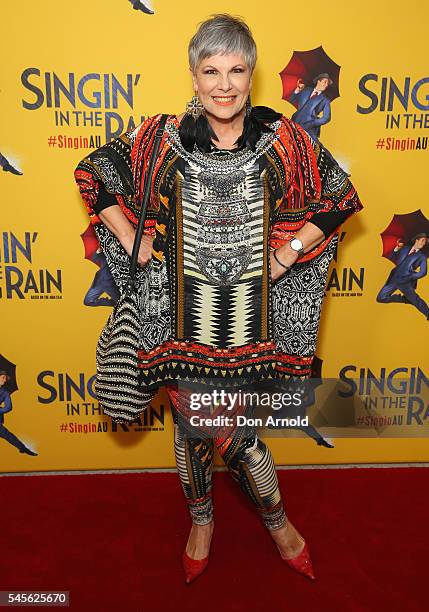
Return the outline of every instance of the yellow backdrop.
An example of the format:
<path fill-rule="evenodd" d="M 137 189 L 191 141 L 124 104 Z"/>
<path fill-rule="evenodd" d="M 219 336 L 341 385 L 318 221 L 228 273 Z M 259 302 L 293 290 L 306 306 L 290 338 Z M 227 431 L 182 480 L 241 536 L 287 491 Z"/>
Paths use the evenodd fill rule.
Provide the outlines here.
<path fill-rule="evenodd" d="M 71 4 L 47 0 L 8 5 L 2 22 L 3 62 L 1 131 L 2 189 L 0 251 L 1 324 L 0 355 L 15 366 L 18 389 L 12 393 L 13 410 L 4 415 L 4 426 L 39 455 L 24 455 L 4 439 L 0 439 L 0 466 L 5 471 L 170 467 L 174 465 L 171 416 L 162 392 L 141 427 L 113 428 L 110 419 L 100 416 L 92 388 L 95 365 L 94 347 L 110 308 L 85 306 L 82 302 L 98 268 L 85 258 L 81 236 L 89 223 L 73 178 L 73 168 L 85 154 L 149 115 L 161 112 L 181 113 L 193 92 L 187 61 L 187 44 L 199 22 L 215 11 L 243 15 L 253 31 L 259 54 L 251 102 L 268 105 L 291 117 L 294 108 L 282 98 L 281 72 L 295 51 L 307 51 L 321 46 L 340 67 L 340 97 L 332 102 L 332 120 L 322 128 L 321 140 L 348 170 L 366 208 L 346 223 L 326 294 L 317 350 L 325 376 L 366 379 L 369 371 L 376 377 L 407 378 L 420 367 L 420 376 L 428 374 L 428 321 L 412 304 L 380 303 L 375 300 L 393 265 L 382 253 L 381 233 L 396 216 L 421 210 L 428 217 L 428 154 L 424 139 L 429 131 L 429 92 L 426 39 L 429 10 L 426 2 L 413 0 L 398 9 L 390 2 L 321 2 L 289 3 L 279 0 L 261 2 L 211 0 L 204 2 L 152 0 L 153 15 L 134 9 L 128 0 L 75 0 Z M 429 461 L 427 404 L 409 429 L 394 437 L 336 437 L 334 432 L 325 431 L 335 448 L 323 448 L 303 436 L 267 440 L 278 464 L 304 464 Z M 417 293 L 428 302 L 429 284 L 425 275 L 417 283 Z M 408 400 L 408 388 L 396 394 Z"/>

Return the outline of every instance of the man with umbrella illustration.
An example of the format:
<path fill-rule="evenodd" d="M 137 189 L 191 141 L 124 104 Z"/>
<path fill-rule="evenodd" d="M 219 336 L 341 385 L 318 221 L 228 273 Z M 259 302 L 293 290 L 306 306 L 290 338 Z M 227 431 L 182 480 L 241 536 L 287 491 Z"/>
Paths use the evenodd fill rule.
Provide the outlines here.
<path fill-rule="evenodd" d="M 422 250 L 429 244 L 429 236 L 424 232 L 420 232 L 413 237 L 409 244 L 405 244 L 404 240 L 398 239 L 394 248 L 388 256 L 396 265 L 391 272 L 385 284 L 381 289 L 376 298 L 377 302 L 386 303 L 392 302 L 409 303 L 415 306 L 429 321 L 429 305 L 416 293 L 417 279 L 424 277 L 427 273 L 427 254 Z M 400 291 L 400 294 L 395 294 L 396 289 Z"/>
<path fill-rule="evenodd" d="M 87 306 L 114 306 L 117 302 L 119 298 L 119 291 L 113 279 L 105 257 L 100 247 L 89 257 L 99 268 L 94 277 L 93 281 L 84 298 L 84 304 Z M 103 293 L 107 294 L 107 298 L 102 296 Z"/>
<path fill-rule="evenodd" d="M 2 168 L 4 172 L 10 172 L 16 175 L 20 175 L 24 174 L 13 165 L 12 165 L 7 158 L 0 153 L 0 168 Z"/>
<path fill-rule="evenodd" d="M 330 100 L 324 93 L 333 82 L 327 72 L 322 72 L 313 79 L 313 86 L 306 87 L 302 80 L 298 78 L 295 90 L 290 94 L 289 101 L 298 107 L 296 112 L 291 116 L 292 120 L 302 126 L 313 139 L 317 141 L 320 135 L 321 126 L 329 122 L 331 118 L 331 111 Z"/>
<path fill-rule="evenodd" d="M 139 10 L 146 14 L 150 14 L 150 15 L 154 14 L 154 10 L 150 1 L 151 0 L 129 0 L 133 6 L 134 10 Z"/>
<path fill-rule="evenodd" d="M 24 443 L 20 441 L 17 437 L 4 426 L 4 414 L 12 410 L 12 406 L 11 393 L 18 388 L 17 387 L 12 378 L 6 370 L 0 369 L 0 438 L 2 438 L 17 448 L 20 452 L 35 456 L 37 453 L 26 447 Z"/>
<path fill-rule="evenodd" d="M 294 51 L 286 66 L 280 73 L 282 85 L 282 98 L 292 104 L 296 109 L 291 118 L 305 129 L 310 136 L 317 142 L 320 136 L 320 127 L 331 120 L 331 103 L 340 96 L 339 88 L 340 74 L 341 67 L 326 53 L 322 46 L 304 51 Z"/>
<path fill-rule="evenodd" d="M 284 394 L 298 394 L 299 398 L 299 402 L 291 405 L 282 405 L 280 408 L 272 409 L 271 405 L 267 407 L 262 407 L 260 416 L 266 419 L 269 415 L 276 419 L 305 419 L 309 410 L 316 402 L 315 389 L 319 386 L 323 384 L 322 373 L 322 360 L 315 356 L 311 366 L 311 378 L 304 380 L 293 377 L 286 381 L 271 381 L 265 385 L 259 384 L 256 388 L 259 393 L 264 392 L 269 394 L 273 400 L 276 395 L 281 396 Z M 300 430 L 315 441 L 317 445 L 329 448 L 334 448 L 334 445 L 320 433 L 312 423 L 305 425 L 278 425 L 275 420 L 274 424 L 266 424 L 265 428 L 269 430 L 282 430 L 291 429 Z"/>
<path fill-rule="evenodd" d="M 94 277 L 93 281 L 84 298 L 84 304 L 87 306 L 114 306 L 117 302 L 119 298 L 119 291 L 115 283 L 107 263 L 104 253 L 103 253 L 92 225 L 90 224 L 83 234 L 81 234 L 85 249 L 85 258 L 96 264 L 99 268 Z M 103 297 L 104 293 L 108 297 Z"/>

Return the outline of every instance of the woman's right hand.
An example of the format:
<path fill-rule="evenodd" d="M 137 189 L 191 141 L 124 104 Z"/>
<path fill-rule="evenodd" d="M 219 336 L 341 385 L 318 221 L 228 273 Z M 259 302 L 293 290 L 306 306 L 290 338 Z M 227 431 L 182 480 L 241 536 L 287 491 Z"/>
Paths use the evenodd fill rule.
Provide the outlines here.
<path fill-rule="evenodd" d="M 130 258 L 132 254 L 135 235 L 135 230 L 122 211 L 119 205 L 112 205 L 102 210 L 99 214 L 100 219 L 113 234 L 118 238 Z M 150 260 L 152 256 L 152 251 L 153 237 L 149 235 L 143 234 L 138 255 L 137 262 L 139 266 L 144 267 Z"/>
<path fill-rule="evenodd" d="M 154 238 L 148 235 L 143 234 L 141 241 L 137 259 L 137 264 L 141 267 L 145 267 L 152 257 L 152 247 Z M 134 240 L 134 236 L 129 236 L 123 245 L 129 257 L 131 257 L 133 248 Z"/>
<path fill-rule="evenodd" d="M 149 262 L 152 257 L 152 247 L 154 238 L 148 235 L 143 235 L 142 238 L 138 255 L 137 262 L 139 266 L 144 267 Z"/>

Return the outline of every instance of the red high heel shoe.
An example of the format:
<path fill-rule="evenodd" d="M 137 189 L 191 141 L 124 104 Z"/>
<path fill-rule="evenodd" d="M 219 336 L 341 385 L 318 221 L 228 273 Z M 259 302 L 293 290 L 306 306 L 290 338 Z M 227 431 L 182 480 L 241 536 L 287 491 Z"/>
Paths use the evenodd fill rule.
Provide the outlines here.
<path fill-rule="evenodd" d="M 209 555 L 203 559 L 197 560 L 193 559 L 187 554 L 185 549 L 182 556 L 183 567 L 185 574 L 185 582 L 189 583 L 196 579 L 206 568 L 208 564 L 209 559 Z"/>
<path fill-rule="evenodd" d="M 200 560 L 195 560 L 190 558 L 187 554 L 185 550 L 182 558 L 185 575 L 185 582 L 188 583 L 192 582 L 195 579 L 204 571 L 208 564 L 209 556 L 206 557 Z"/>
<path fill-rule="evenodd" d="M 316 579 L 314 573 L 307 543 L 303 539 L 304 543 L 304 547 L 302 551 L 296 556 L 291 558 L 285 558 L 282 554 L 277 544 L 276 544 L 279 551 L 282 559 L 286 561 L 291 568 L 307 577 L 312 580 Z"/>

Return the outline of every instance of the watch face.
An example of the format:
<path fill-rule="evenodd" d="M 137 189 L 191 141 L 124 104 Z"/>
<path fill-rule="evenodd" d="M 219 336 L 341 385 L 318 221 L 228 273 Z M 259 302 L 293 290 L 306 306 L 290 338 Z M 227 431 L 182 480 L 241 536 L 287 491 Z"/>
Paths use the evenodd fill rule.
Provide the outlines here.
<path fill-rule="evenodd" d="M 297 251 L 301 249 L 302 249 L 303 245 L 302 242 L 298 239 L 295 238 L 291 240 L 290 243 L 291 248 Z"/>

